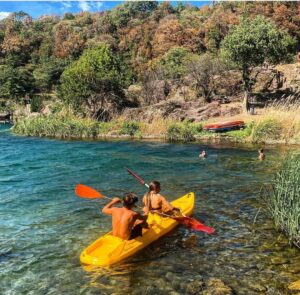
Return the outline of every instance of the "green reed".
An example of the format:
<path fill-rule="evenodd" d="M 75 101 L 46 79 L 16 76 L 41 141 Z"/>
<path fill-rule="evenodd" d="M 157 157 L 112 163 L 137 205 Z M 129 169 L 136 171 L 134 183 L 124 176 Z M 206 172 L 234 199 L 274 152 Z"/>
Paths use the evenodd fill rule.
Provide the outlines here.
<path fill-rule="evenodd" d="M 279 171 L 276 173 L 275 178 L 271 185 L 264 187 L 262 197 L 266 204 L 268 210 L 275 222 L 276 227 L 280 229 L 286 233 L 291 243 L 293 243 L 300 248 L 300 153 L 295 154 L 290 154 L 285 158 Z"/>

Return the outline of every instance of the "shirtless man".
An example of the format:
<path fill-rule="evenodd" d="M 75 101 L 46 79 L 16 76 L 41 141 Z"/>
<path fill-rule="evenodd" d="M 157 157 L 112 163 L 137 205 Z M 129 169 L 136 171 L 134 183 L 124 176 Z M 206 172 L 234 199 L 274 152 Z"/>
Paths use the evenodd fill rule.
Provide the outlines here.
<path fill-rule="evenodd" d="M 147 228 L 147 224 L 146 221 L 147 217 L 140 214 L 132 210 L 138 200 L 138 199 L 135 195 L 131 193 L 126 193 L 123 199 L 123 208 L 113 207 L 116 203 L 121 203 L 121 200 L 119 198 L 115 198 L 104 207 L 102 211 L 103 213 L 108 215 L 112 215 L 112 227 L 113 235 L 122 239 L 126 240 L 130 240 L 142 235 L 142 229 L 143 227 Z"/>

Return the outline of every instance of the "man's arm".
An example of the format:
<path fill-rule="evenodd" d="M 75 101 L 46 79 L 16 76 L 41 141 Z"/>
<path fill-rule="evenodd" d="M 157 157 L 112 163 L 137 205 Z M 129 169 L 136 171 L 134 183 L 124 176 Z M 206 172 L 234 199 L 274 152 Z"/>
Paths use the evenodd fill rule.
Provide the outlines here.
<path fill-rule="evenodd" d="M 109 215 L 111 215 L 113 211 L 114 208 L 112 208 L 113 205 L 121 202 L 122 201 L 118 198 L 113 198 L 113 200 L 111 201 L 105 206 L 104 207 L 102 210 L 103 213 Z"/>

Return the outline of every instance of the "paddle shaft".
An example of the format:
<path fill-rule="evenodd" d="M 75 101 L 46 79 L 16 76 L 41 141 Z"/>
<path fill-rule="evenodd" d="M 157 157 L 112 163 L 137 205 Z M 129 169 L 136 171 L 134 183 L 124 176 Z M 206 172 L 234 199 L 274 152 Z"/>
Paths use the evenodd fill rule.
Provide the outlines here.
<path fill-rule="evenodd" d="M 149 188 L 149 185 L 142 179 L 132 171 L 128 168 L 126 166 L 125 168 L 129 174 L 130 174 L 136 178 L 140 183 L 148 188 Z"/>

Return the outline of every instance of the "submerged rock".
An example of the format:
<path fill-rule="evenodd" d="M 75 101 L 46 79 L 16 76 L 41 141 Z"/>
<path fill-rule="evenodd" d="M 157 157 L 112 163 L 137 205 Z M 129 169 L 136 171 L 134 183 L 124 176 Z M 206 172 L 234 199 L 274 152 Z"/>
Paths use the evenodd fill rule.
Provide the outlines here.
<path fill-rule="evenodd" d="M 198 281 L 193 281 L 189 282 L 186 286 L 186 293 L 189 294 L 199 294 L 199 292 L 203 290 L 204 284 L 205 283 L 201 280 L 196 280 Z"/>
<path fill-rule="evenodd" d="M 210 278 L 207 283 L 207 288 L 208 289 L 204 290 L 203 295 L 229 295 L 233 294 L 232 289 L 224 284 L 224 282 L 219 279 L 215 278 Z"/>

